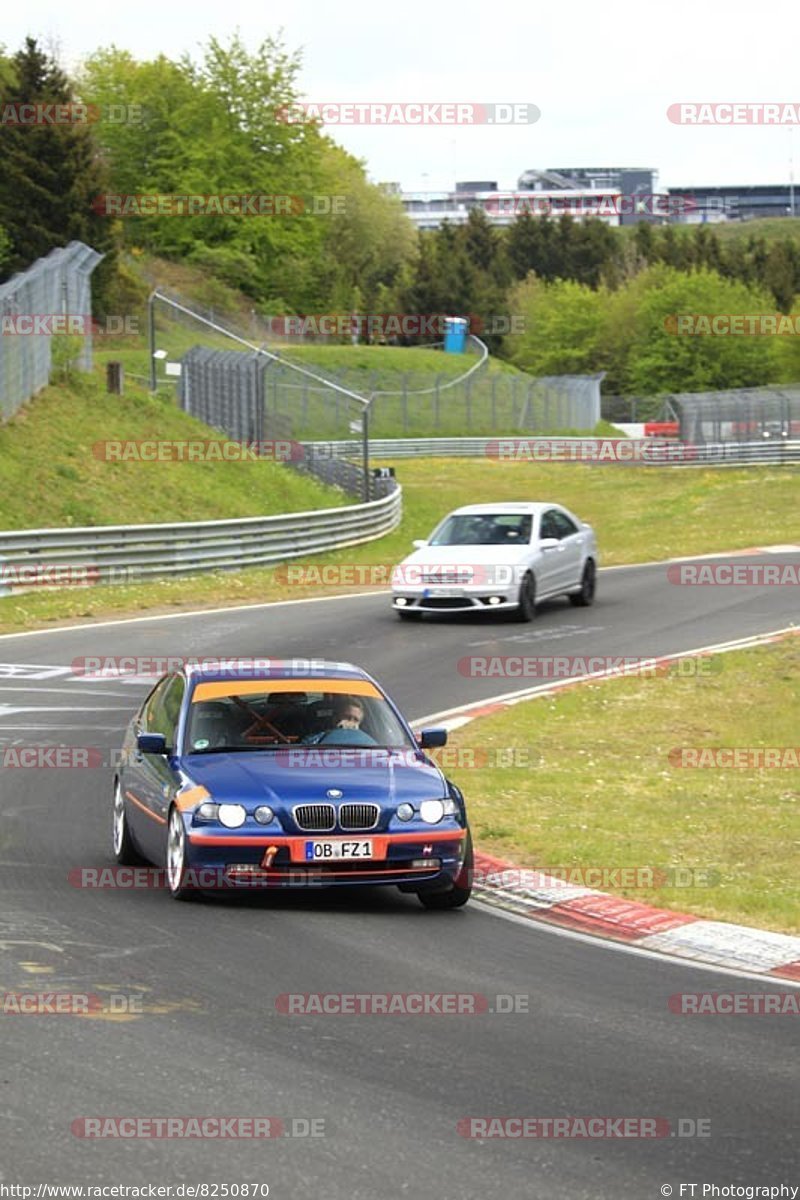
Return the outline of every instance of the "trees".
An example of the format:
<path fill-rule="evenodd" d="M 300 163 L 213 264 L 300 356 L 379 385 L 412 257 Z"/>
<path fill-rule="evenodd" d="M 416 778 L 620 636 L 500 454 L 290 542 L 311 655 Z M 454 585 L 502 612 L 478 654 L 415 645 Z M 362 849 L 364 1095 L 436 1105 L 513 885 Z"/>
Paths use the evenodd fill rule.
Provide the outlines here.
<path fill-rule="evenodd" d="M 6 275 L 25 268 L 41 256 L 73 239 L 81 239 L 108 255 L 113 247 L 108 225 L 92 209 L 92 200 L 103 187 L 104 172 L 92 134 L 92 127 L 86 124 L 8 124 L 3 127 L 3 168 L 0 174 L 0 224 L 5 230 L 11 247 L 3 268 Z M 38 46 L 35 40 L 28 37 L 23 48 L 4 63 L 5 84 L 3 106 L 63 104 L 73 101 L 74 93 L 64 73 Z M 110 266 L 105 263 L 105 277 Z"/>

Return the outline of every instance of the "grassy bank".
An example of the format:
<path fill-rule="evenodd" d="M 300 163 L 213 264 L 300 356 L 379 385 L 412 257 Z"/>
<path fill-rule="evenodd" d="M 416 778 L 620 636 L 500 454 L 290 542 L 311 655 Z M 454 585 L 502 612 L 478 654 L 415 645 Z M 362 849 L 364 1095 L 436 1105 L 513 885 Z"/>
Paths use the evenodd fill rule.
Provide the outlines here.
<path fill-rule="evenodd" d="M 404 490 L 404 517 L 399 529 L 378 542 L 338 551 L 306 561 L 339 565 L 350 572 L 351 584 L 323 587 L 310 584 L 289 586 L 273 568 L 255 568 L 235 574 L 212 574 L 193 577 L 190 591 L 184 581 L 165 581 L 0 598 L 0 631 L 9 632 L 53 621 L 109 616 L 186 607 L 197 607 L 298 598 L 380 586 L 387 573 L 353 579 L 354 570 L 374 564 L 387 568 L 410 552 L 413 538 L 426 537 L 447 509 L 479 499 L 552 499 L 562 502 L 596 527 L 603 564 L 655 561 L 673 556 L 739 549 L 759 544 L 797 541 L 796 506 L 798 471 L 792 467 L 712 470 L 671 468 L 588 467 L 577 464 L 512 464 L 493 460 L 398 460 L 395 465 Z M 151 499 L 142 493 L 136 520 L 186 519 L 190 514 L 178 488 L 170 508 L 162 499 L 161 516 L 153 517 Z M 172 489 L 177 464 L 152 464 L 158 473 L 152 487 Z M 37 512 L 39 523 L 50 524 L 49 511 L 35 496 L 36 510 L 28 503 L 27 513 Z M 132 485 L 136 501 L 143 464 L 134 464 Z M 115 519 L 124 520 L 130 510 L 105 508 Z M 77 476 L 85 468 L 86 450 L 74 465 Z M 252 467 L 233 463 L 231 473 L 250 471 Z M 76 494 L 73 480 L 66 495 Z M 227 511 L 216 515 L 248 515 Z M 271 464 L 252 464 L 265 470 Z M 292 506 L 301 507 L 299 495 Z"/>
<path fill-rule="evenodd" d="M 613 874 L 594 886 L 645 903 L 783 932 L 800 933 L 797 881 L 800 864 L 800 768 L 693 768 L 673 765 L 669 751 L 682 747 L 797 747 L 797 678 L 800 671 L 800 639 L 794 637 L 776 645 L 730 653 L 709 661 L 709 674 L 616 679 L 578 687 L 478 720 L 451 735 L 450 746 L 497 762 L 496 751 L 527 750 L 515 759 L 525 765 L 449 771 L 466 793 L 477 845 L 484 851 L 523 866 L 569 873 L 582 869 L 651 868 L 668 876 L 664 885 L 650 887 L 646 871 L 637 877 L 640 887 L 614 887 Z"/>
<path fill-rule="evenodd" d="M 122 397 L 107 395 L 98 376 L 77 375 L 71 383 L 47 388 L 0 428 L 0 466 L 4 485 L 0 492 L 0 529 L 164 522 L 251 516 L 336 506 L 351 502 L 340 490 L 324 486 L 281 465 L 263 460 L 240 462 L 174 462 L 104 461 L 101 443 L 111 440 L 159 439 L 181 441 L 214 437 L 208 427 L 179 411 L 171 401 L 130 387 Z"/>

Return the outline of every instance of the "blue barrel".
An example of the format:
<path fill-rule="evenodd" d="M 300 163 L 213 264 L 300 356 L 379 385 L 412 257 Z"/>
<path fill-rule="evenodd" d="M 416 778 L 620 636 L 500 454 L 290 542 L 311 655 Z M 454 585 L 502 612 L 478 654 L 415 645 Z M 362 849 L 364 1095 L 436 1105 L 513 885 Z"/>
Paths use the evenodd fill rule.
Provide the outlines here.
<path fill-rule="evenodd" d="M 453 317 L 444 319 L 444 351 L 450 353 L 464 353 L 468 329 L 468 321 L 464 318 Z"/>

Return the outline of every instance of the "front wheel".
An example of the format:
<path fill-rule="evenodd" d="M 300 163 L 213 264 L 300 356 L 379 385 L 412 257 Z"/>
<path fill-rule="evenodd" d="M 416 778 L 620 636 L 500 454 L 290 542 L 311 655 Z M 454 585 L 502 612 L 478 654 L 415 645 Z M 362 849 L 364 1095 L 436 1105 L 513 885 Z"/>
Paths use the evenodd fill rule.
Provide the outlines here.
<path fill-rule="evenodd" d="M 122 790 L 119 781 L 115 781 L 113 804 L 112 839 L 114 856 L 118 864 L 125 866 L 134 866 L 142 864 L 143 860 L 137 851 L 133 842 L 128 823 Z"/>
<path fill-rule="evenodd" d="M 187 883 L 188 869 L 186 843 L 186 835 L 182 817 L 177 808 L 172 808 L 169 819 L 167 847 L 167 880 L 170 893 L 174 900 L 187 900 L 195 894 Z"/>
<path fill-rule="evenodd" d="M 474 856 L 471 835 L 468 834 L 464 862 L 453 884 L 449 889 L 442 891 L 418 891 L 418 897 L 423 907 L 429 910 L 451 910 L 466 905 L 471 896 L 474 867 Z"/>
<path fill-rule="evenodd" d="M 579 592 L 568 596 L 572 606 L 588 607 L 593 604 L 596 591 L 596 568 L 593 560 L 588 559 L 584 567 L 581 579 L 581 588 Z"/>
<path fill-rule="evenodd" d="M 531 622 L 535 614 L 536 598 L 536 588 L 535 579 L 529 571 L 523 578 L 520 588 L 518 604 L 515 614 L 517 621 Z"/>

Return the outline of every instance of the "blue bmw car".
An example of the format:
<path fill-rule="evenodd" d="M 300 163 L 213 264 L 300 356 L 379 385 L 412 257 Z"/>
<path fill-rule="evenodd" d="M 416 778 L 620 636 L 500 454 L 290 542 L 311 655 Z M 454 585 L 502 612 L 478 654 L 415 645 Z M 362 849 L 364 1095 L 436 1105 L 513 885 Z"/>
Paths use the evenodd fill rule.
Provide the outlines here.
<path fill-rule="evenodd" d="M 222 670 L 190 665 L 159 680 L 127 729 L 114 781 L 113 850 L 119 864 L 134 865 L 145 861 L 165 869 L 168 888 L 175 900 L 214 888 L 391 885 L 416 894 L 427 909 L 449 909 L 465 905 L 471 894 L 472 848 L 463 795 L 424 751 L 445 745 L 444 729 L 424 729 L 416 737 L 396 706 L 371 677 L 354 665 L 316 661 L 311 664 L 275 663 L 257 667 L 225 663 Z"/>

